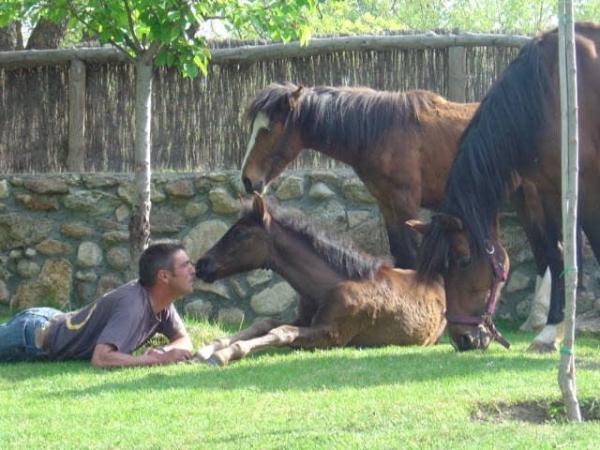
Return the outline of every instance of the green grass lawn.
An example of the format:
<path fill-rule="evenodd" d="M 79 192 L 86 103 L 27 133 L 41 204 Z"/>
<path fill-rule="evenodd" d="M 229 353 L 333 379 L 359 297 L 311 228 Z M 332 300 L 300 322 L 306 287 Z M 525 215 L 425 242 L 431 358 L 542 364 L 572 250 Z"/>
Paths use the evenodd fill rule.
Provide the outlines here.
<path fill-rule="evenodd" d="M 353 448 L 424 448 L 479 449 L 598 448 L 600 424 L 596 419 L 579 424 L 566 424 L 557 405 L 549 408 L 550 419 L 541 424 L 522 412 L 513 417 L 506 408 L 527 402 L 541 405 L 561 400 L 557 380 L 558 355 L 534 355 L 524 352 L 533 334 L 518 333 L 501 323 L 500 328 L 513 345 L 508 351 L 495 344 L 486 352 L 455 353 L 447 342 L 428 348 L 342 349 L 310 352 L 282 350 L 258 354 L 224 368 L 188 365 L 103 371 L 92 369 L 87 362 L 2 364 L 0 368 L 0 449 L 81 448 L 229 448 L 234 449 L 261 448 L 344 449 Z M 589 408 L 600 404 L 600 342 L 593 338 L 577 338 L 578 397 Z M 219 327 L 187 321 L 196 345 L 223 332 Z"/>

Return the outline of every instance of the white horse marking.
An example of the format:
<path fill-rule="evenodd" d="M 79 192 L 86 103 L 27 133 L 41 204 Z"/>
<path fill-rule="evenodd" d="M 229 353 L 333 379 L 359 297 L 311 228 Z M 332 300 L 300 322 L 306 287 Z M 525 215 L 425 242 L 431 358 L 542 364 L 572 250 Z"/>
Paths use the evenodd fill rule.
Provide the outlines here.
<path fill-rule="evenodd" d="M 564 338 L 564 322 L 553 325 L 546 325 L 543 329 L 534 339 L 533 343 L 553 344 L 560 343 Z"/>
<path fill-rule="evenodd" d="M 523 331 L 528 331 L 532 330 L 539 331 L 546 325 L 550 305 L 551 283 L 551 274 L 548 266 L 543 278 L 539 276 L 536 277 L 536 286 L 533 300 L 531 306 L 529 315 L 526 321 L 521 325 L 520 330 Z"/>
<path fill-rule="evenodd" d="M 270 130 L 270 122 L 268 117 L 264 112 L 259 112 L 256 116 L 253 122 L 252 133 L 250 137 L 247 147 L 242 166 L 242 172 L 246 165 L 249 155 L 255 144 L 256 139 L 258 132 L 262 129 Z"/>

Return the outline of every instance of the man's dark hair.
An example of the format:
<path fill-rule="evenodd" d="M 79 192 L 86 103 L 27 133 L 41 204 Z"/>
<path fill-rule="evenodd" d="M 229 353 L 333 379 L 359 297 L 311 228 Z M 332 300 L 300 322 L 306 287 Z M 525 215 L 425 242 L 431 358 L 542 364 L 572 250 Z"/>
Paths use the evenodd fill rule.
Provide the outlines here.
<path fill-rule="evenodd" d="M 164 241 L 153 244 L 146 248 L 140 257 L 139 264 L 139 281 L 142 286 L 146 287 L 150 287 L 154 285 L 156 281 L 156 276 L 159 270 L 164 269 L 174 271 L 173 260 L 173 256 L 177 251 L 186 249 L 179 241 Z"/>

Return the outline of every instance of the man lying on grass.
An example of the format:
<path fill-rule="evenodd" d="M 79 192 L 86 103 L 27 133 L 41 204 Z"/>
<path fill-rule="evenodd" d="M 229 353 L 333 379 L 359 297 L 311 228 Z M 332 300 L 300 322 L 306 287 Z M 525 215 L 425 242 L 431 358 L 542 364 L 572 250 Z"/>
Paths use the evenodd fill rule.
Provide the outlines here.
<path fill-rule="evenodd" d="M 7 323 L 0 325 L 0 361 L 89 359 L 94 367 L 107 367 L 167 364 L 185 360 L 191 357 L 192 343 L 182 322 L 173 304 L 176 299 L 193 291 L 194 268 L 181 243 L 164 242 L 151 245 L 142 253 L 139 263 L 139 279 L 125 284 L 109 292 L 91 304 L 76 311 L 65 313 L 52 308 L 31 308 L 20 312 Z M 135 356 L 129 354 L 150 339 L 156 333 L 161 333 L 169 339 L 169 344 L 162 347 L 148 349 L 143 355 Z"/>

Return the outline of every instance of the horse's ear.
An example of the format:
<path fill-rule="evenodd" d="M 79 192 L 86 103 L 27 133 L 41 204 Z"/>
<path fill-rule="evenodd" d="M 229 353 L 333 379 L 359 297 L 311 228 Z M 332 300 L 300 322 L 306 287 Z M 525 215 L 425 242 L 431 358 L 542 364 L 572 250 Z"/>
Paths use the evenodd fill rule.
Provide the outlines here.
<path fill-rule="evenodd" d="M 256 216 L 261 219 L 262 223 L 266 225 L 270 222 L 270 217 L 263 197 L 259 192 L 253 191 L 253 210 Z"/>
<path fill-rule="evenodd" d="M 461 220 L 455 216 L 443 213 L 435 214 L 436 219 L 438 220 L 442 227 L 446 231 L 453 232 L 462 231 L 464 228 L 463 224 Z"/>
<path fill-rule="evenodd" d="M 289 99 L 289 105 L 290 111 L 296 110 L 295 109 L 298 103 L 298 100 L 300 96 L 303 89 L 303 86 L 299 85 L 296 90 L 292 92 L 289 96 L 288 101 Z"/>
<path fill-rule="evenodd" d="M 429 228 L 430 224 L 429 223 L 425 223 L 417 219 L 410 219 L 412 220 L 407 220 L 405 223 L 408 227 L 422 235 L 426 233 Z"/>

